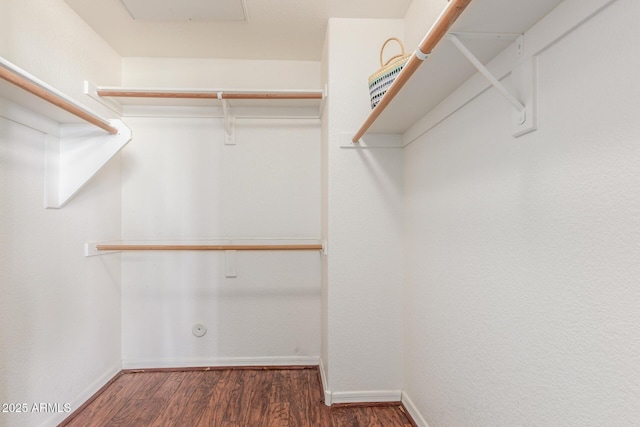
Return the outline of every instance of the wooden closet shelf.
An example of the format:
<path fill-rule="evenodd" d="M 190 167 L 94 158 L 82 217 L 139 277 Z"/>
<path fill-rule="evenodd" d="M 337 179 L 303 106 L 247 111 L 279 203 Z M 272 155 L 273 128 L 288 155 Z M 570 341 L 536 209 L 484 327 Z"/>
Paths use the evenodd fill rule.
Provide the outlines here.
<path fill-rule="evenodd" d="M 402 70 L 398 75 L 378 104 L 372 111 L 352 139 L 353 142 L 358 142 L 369 129 L 426 59 L 431 53 L 472 0 L 451 0 L 412 55 Z"/>
<path fill-rule="evenodd" d="M 417 46 L 404 67 L 375 108 L 367 112 L 360 127 L 350 140 L 352 146 L 366 147 L 366 135 L 401 135 L 403 146 L 412 141 L 487 88 L 496 84 L 488 78 L 489 73 L 482 73 L 456 41 L 464 40 L 464 45 L 481 66 L 485 67 L 501 53 L 511 61 L 510 69 L 489 69 L 497 82 L 516 67 L 524 66 L 524 58 L 534 56 L 536 46 L 548 38 L 540 36 L 543 31 L 537 31 L 525 41 L 525 34 L 558 6 L 563 0 L 540 0 L 528 2 L 517 2 L 510 0 L 451 0 Z M 526 73 L 534 73 L 522 67 L 518 82 L 518 102 L 527 109 L 535 110 L 529 94 L 532 85 L 525 82 Z M 524 127 L 532 131 L 534 111 L 527 111 L 524 124 L 522 115 L 513 114 L 519 121 L 512 120 L 514 137 L 524 133 Z M 472 89 L 467 83 L 477 73 L 487 77 L 487 87 L 474 83 Z M 567 12 L 561 11 L 559 15 L 573 15 L 569 6 Z M 451 103 L 444 103 L 452 94 Z M 519 112 L 523 108 L 518 104 L 516 108 Z M 602 0 L 593 6 L 606 2 Z"/>
<path fill-rule="evenodd" d="M 224 251 L 228 250 L 247 251 L 266 251 L 289 250 L 322 250 L 322 244 L 265 244 L 261 245 L 257 244 L 251 245 L 247 244 L 243 245 L 239 244 L 221 245 L 163 245 L 145 244 L 141 245 L 125 244 L 96 244 L 96 251 L 157 251 L 161 250 L 166 251 Z"/>
<path fill-rule="evenodd" d="M 276 100 L 281 99 L 285 100 L 298 99 L 322 99 L 323 95 L 321 91 L 315 92 L 310 91 L 308 92 L 285 91 L 279 92 L 251 92 L 229 91 L 218 91 L 206 90 L 202 91 L 190 90 L 183 91 L 177 90 L 169 90 L 165 91 L 161 90 L 127 89 L 103 88 L 98 88 L 97 91 L 98 96 L 105 97 L 128 98 L 154 98 L 177 99 L 242 99 L 265 100 Z"/>
<path fill-rule="evenodd" d="M 88 95 L 122 115 L 169 116 L 173 114 L 200 114 L 209 111 L 205 114 L 218 114 L 224 109 L 224 117 L 287 118 L 317 118 L 321 115 L 327 92 L 319 89 L 293 90 L 229 90 L 210 88 L 154 88 L 97 86 L 87 81 L 85 90 Z"/>
<path fill-rule="evenodd" d="M 71 98 L 8 61 L 0 57 L 0 83 L 0 96 L 25 107 L 40 113 L 62 124 L 76 122 L 78 118 L 83 122 L 89 123 L 113 135 L 118 134 L 119 130 L 108 120 L 99 116 Z"/>

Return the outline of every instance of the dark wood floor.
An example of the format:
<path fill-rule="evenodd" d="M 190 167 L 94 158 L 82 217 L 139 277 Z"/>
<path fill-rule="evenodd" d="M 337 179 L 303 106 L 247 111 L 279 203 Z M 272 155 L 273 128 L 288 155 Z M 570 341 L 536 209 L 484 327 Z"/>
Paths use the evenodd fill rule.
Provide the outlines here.
<path fill-rule="evenodd" d="M 373 427 L 410 427 L 414 425 L 400 404 L 361 406 L 328 406 L 324 405 L 317 367 L 304 368 L 268 369 L 228 369 L 123 373 L 83 409 L 60 425 L 65 427 L 88 426 L 150 426 L 169 427 L 173 426 L 234 427 L 260 426 L 269 427 L 303 426 L 316 427 L 360 426 Z"/>

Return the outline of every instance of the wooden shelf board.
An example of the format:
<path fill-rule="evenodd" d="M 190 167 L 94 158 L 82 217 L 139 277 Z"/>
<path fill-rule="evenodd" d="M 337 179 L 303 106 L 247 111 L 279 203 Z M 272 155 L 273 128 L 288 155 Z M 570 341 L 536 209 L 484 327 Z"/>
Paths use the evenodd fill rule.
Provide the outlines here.
<path fill-rule="evenodd" d="M 99 87 L 98 92 L 104 91 L 114 94 L 103 97 L 124 106 L 179 106 L 202 107 L 221 107 L 222 101 L 217 98 L 217 93 L 222 92 L 225 96 L 230 96 L 227 100 L 232 107 L 315 107 L 320 105 L 323 100 L 323 90 L 259 91 L 253 91 L 205 89 L 145 88 L 127 88 Z M 248 97 L 256 97 L 252 99 L 242 99 Z M 118 93 L 127 95 L 121 97 Z M 141 96 L 134 96 L 137 92 Z"/>
<path fill-rule="evenodd" d="M 84 124 L 86 121 L 22 89 L 0 78 L 0 97 L 14 104 L 18 105 L 49 119 L 59 124 Z"/>
<path fill-rule="evenodd" d="M 402 134 L 444 100 L 456 89 L 476 73 L 476 69 L 468 62 L 448 40 L 443 39 L 434 50 L 431 55 L 418 69 L 369 129 L 366 133 L 381 134 Z M 449 32 L 472 33 L 524 33 L 557 6 L 563 0 L 538 0 L 531 2 L 515 2 L 511 0 L 473 0 L 464 12 L 452 27 Z M 465 40 L 465 43 L 483 63 L 487 63 L 506 48 L 511 43 L 504 41 L 474 40 Z"/>

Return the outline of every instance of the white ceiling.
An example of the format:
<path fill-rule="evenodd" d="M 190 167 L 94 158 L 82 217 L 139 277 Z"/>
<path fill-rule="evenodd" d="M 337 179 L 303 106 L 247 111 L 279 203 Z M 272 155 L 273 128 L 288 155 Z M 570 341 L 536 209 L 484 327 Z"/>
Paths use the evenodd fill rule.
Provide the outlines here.
<path fill-rule="evenodd" d="M 153 0 L 121 0 L 132 17 L 137 20 L 164 21 L 188 21 L 209 20 L 232 21 L 246 21 L 245 4 L 244 0 L 167 0 L 160 2 Z"/>
<path fill-rule="evenodd" d="M 330 17 L 353 18 L 403 18 L 411 0 L 245 0 L 248 22 L 204 20 L 184 20 L 188 13 L 174 21 L 165 21 L 134 19 L 121 0 L 65 0 L 75 12 L 99 34 L 123 57 L 143 56 L 246 59 L 315 60 L 320 60 L 327 22 Z M 155 0 L 154 6 L 176 2 L 176 0 Z"/>

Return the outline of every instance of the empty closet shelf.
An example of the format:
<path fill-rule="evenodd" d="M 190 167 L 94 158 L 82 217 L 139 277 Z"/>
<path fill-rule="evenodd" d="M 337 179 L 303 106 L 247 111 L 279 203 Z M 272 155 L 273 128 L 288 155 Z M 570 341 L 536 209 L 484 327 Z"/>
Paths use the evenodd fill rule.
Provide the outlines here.
<path fill-rule="evenodd" d="M 0 57 L 0 96 L 41 114 L 61 124 L 87 122 L 113 135 L 118 134 L 119 130 L 108 120 L 91 111 L 68 96 L 8 61 Z"/>
<path fill-rule="evenodd" d="M 138 245 L 134 244 L 97 244 L 95 247 L 97 251 L 224 251 L 228 250 L 245 251 L 254 251 L 301 250 L 322 250 L 322 244 L 241 244 L 219 245 L 182 245 L 142 244 Z"/>

